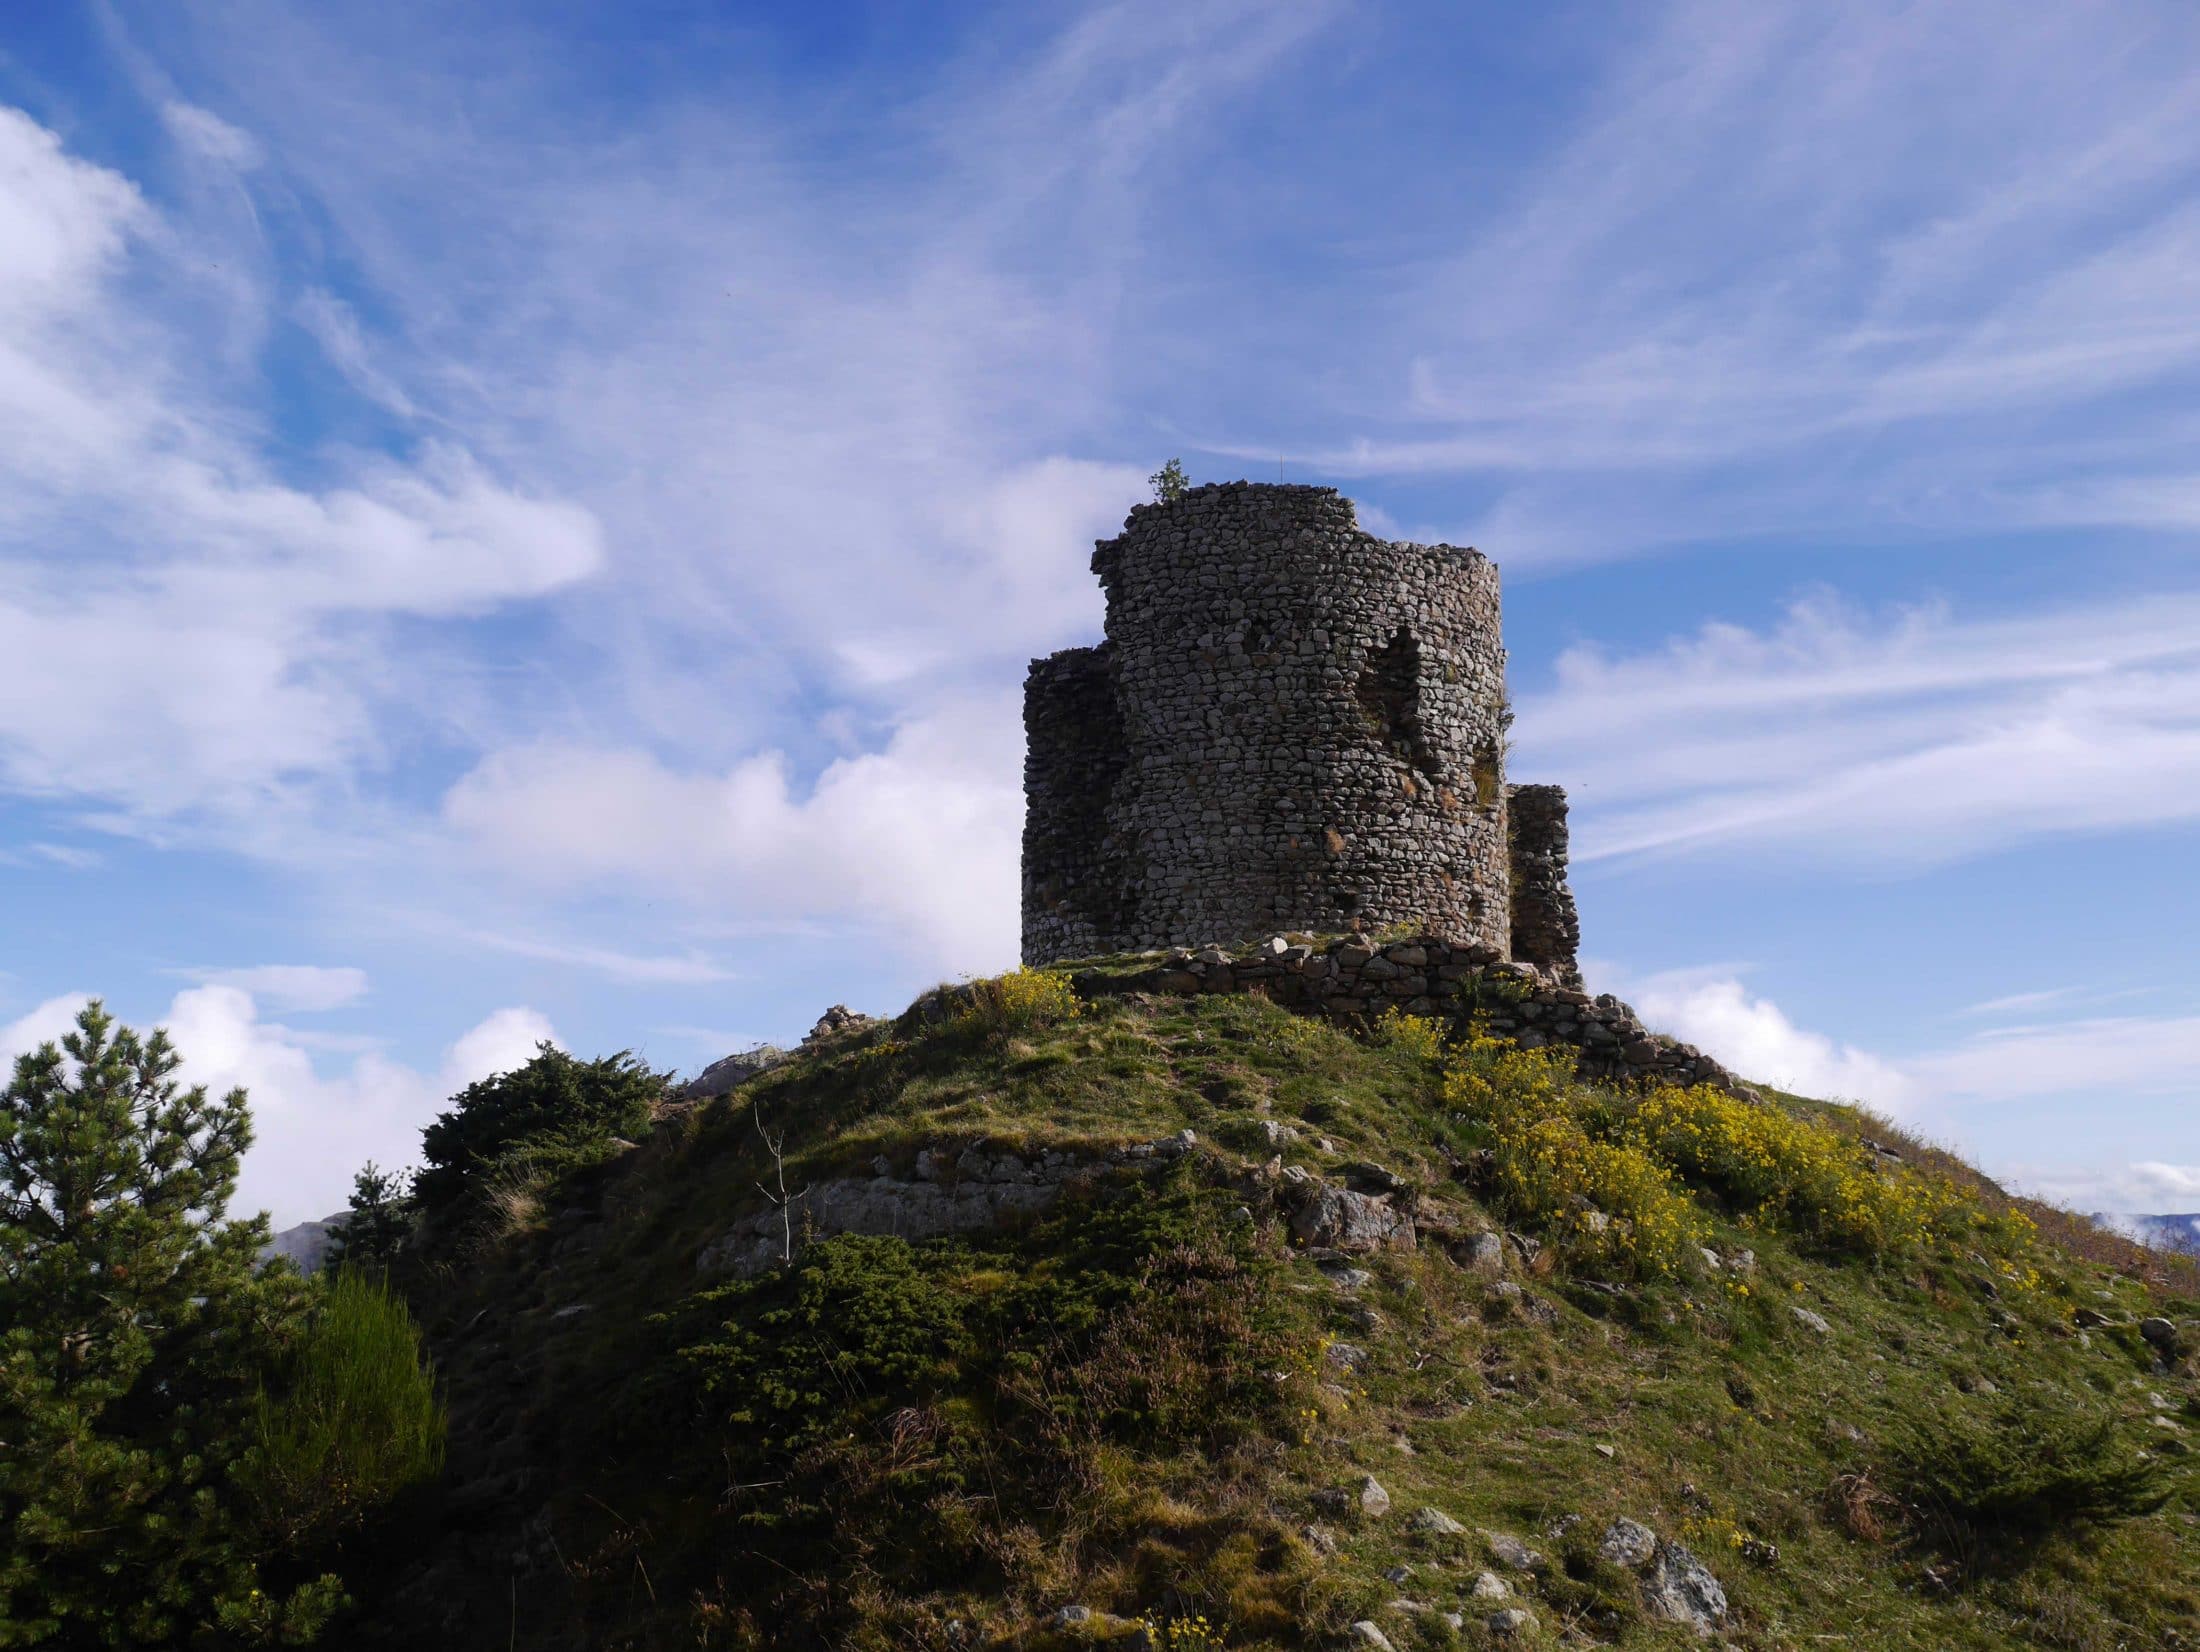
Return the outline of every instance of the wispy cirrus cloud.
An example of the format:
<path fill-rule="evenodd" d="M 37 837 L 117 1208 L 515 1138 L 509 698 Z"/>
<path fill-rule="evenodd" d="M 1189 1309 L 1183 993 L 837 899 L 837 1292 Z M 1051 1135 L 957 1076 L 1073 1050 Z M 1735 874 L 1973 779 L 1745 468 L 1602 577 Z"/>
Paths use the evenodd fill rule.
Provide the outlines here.
<path fill-rule="evenodd" d="M 1186 229 L 1155 209 L 1176 142 L 1201 137 L 1246 90 L 1292 68 L 1331 15 L 1215 5 L 1103 5 L 1003 56 L 949 62 L 933 90 L 887 104 L 855 162 L 822 167 L 798 123 L 673 92 L 610 137 L 527 95 L 527 68 L 547 38 L 515 26 L 498 49 L 517 69 L 455 127 L 467 43 L 424 55 L 403 80 L 349 72 L 404 31 L 402 12 L 313 18 L 246 3 L 201 21 L 202 59 L 230 73 L 219 128 L 254 134 L 260 167 L 326 206 L 367 278 L 371 305 L 338 293 L 319 269 L 270 296 L 365 400 L 416 430 L 413 463 L 252 516 L 242 532 L 371 536 L 377 577 L 344 577 L 341 551 L 201 582 L 247 622 L 195 739 L 201 788 L 261 789 L 371 769 L 391 738 L 391 710 L 348 650 L 359 618 L 460 617 L 541 598 L 558 623 L 491 692 L 450 694 L 433 714 L 461 778 L 438 813 L 406 824 L 413 853 L 510 841 L 534 876 L 801 863 L 796 843 L 644 852 L 658 827 L 600 853 L 499 802 L 589 759 L 647 788 L 736 793 L 767 773 L 796 802 L 864 755 L 965 799 L 1012 783 L 1013 735 L 990 741 L 988 782 L 937 726 L 1011 681 L 1025 656 L 1097 630 L 1084 549 L 1142 489 L 1140 468 L 1075 453 L 1110 403 L 1147 381 L 1116 296 Z M 2114 101 L 2073 68 L 2076 24 L 2009 32 L 1982 6 L 1823 12 L 1689 0 L 1640 25 L 1584 118 L 1444 257 L 1448 220 L 1427 225 L 1399 305 L 1359 318 L 1350 384 L 1392 376 L 1394 435 L 1328 455 L 1342 469 L 1499 473 L 1484 538 L 1514 563 L 1553 543 L 1538 513 L 1629 504 L 1626 531 L 1593 524 L 1604 553 L 1656 548 L 1673 535 L 1883 516 L 2016 521 L 2178 517 L 2185 488 L 2126 397 L 2200 362 L 2200 309 L 2181 277 L 2200 219 L 2179 203 L 2200 108 L 2177 64 L 2200 40 L 2165 17 L 2133 24 Z M 1847 615 L 1813 602 L 1762 634 L 1715 626 L 1663 653 L 1568 656 L 1556 691 L 1524 701 L 1527 752 L 1581 782 L 1587 857 L 1747 841 L 1931 857 L 2034 834 L 2187 818 L 2195 789 L 2187 596 L 2119 611 L 2008 622 Z M 156 778 L 78 752 L 149 693 L 118 660 L 115 703 L 18 742 L 19 784 L 160 796 Z M 106 174 L 86 244 L 123 246 L 144 202 Z M 2028 406 L 2094 413 L 2078 470 L 2060 424 L 1982 432 Z M 1296 357 L 1246 354 L 1247 392 L 1295 408 Z M 1859 460 L 1846 442 L 1909 421 L 1948 431 L 1948 457 L 1912 440 Z M 866 888 L 908 863 L 892 833 L 856 831 Z M 152 569 L 138 565 L 120 611 L 83 612 L 88 634 L 128 632 Z M 2006 778 L 2045 762 L 2083 781 L 2045 796 Z M 710 901 L 779 899 L 771 879 L 719 878 Z M 915 813 L 906 834 L 967 830 L 961 806 Z M 871 903 L 906 931 L 947 902 Z M 171 619 L 167 671 L 211 639 Z M 1624 491 L 1543 478 L 1626 470 Z M 1004 868 L 961 907 L 1012 899 Z M 788 832 L 820 819 L 793 805 L 769 813 Z M 463 429 L 480 456 L 437 447 Z"/>
<path fill-rule="evenodd" d="M 143 410 L 146 431 L 183 424 L 184 450 L 114 432 L 99 464 L 53 462 L 52 501 L 107 514 L 108 582 L 61 598 L 59 561 L 29 560 L 16 638 L 108 654 L 74 713 L 0 698 L 0 780 L 41 795 L 103 799 L 140 824 L 214 815 L 213 840 L 372 880 L 442 878 L 471 934 L 519 935 L 509 904 L 624 878 L 700 894 L 699 924 L 745 909 L 876 927 L 931 961 L 997 953 L 1013 928 L 1017 728 L 1002 687 L 1032 654 L 1098 631 L 1088 549 L 1145 490 L 1146 467 L 1074 452 L 1110 382 L 1114 296 L 1144 255 L 1140 223 L 1177 134 L 1202 127 L 1325 25 L 1334 8 L 1134 0 L 952 60 L 924 85 L 871 107 L 860 149 L 826 160 L 810 123 L 722 96 L 673 93 L 607 132 L 527 93 L 523 75 L 482 98 L 466 38 L 426 51 L 386 13 L 303 15 L 244 4 L 192 20 L 193 57 L 234 77 L 187 102 L 150 66 L 138 75 L 179 146 L 235 169 L 263 218 L 195 218 L 180 241 L 243 237 L 261 278 L 243 296 L 278 345 L 287 325 L 382 420 L 379 452 L 331 446 L 317 489 L 278 482 L 273 456 L 231 436 L 253 421 L 167 349 L 156 306 L 146 323 L 176 386 Z M 47 152 L 114 195 L 79 259 L 152 266 L 164 212 L 112 171 L 68 161 L 46 133 Z M 572 785 L 580 768 L 697 814 L 584 847 L 579 840 L 613 802 Z M 556 961 L 629 980 L 703 981 L 714 966 L 614 945 L 561 949 Z M 450 797 L 425 809 L 381 778 L 425 745 Z M 301 199 L 340 237 L 341 259 L 294 261 Z M 727 791 L 765 798 L 737 846 L 709 840 Z M 406 76 L 362 75 L 357 63 L 402 41 Z M 516 25 L 503 44 L 522 70 L 551 40 Z M 508 651 L 499 616 L 536 604 L 523 652 Z M 191 692 L 162 698 L 154 685 L 205 659 Z M 570 811 L 564 825 L 509 805 L 523 795 Z M 108 494 L 84 484 L 93 469 L 133 479 Z M 72 381 L 113 365 L 73 352 Z"/>
<path fill-rule="evenodd" d="M 431 916 L 421 915 L 407 920 L 419 933 L 448 938 L 481 950 L 558 965 L 631 984 L 692 986 L 713 984 L 738 979 L 738 973 L 694 948 L 676 953 L 642 953 L 528 934 L 457 928 Z"/>
<path fill-rule="evenodd" d="M 1759 630 L 1717 621 L 1662 646 L 1623 653 L 1582 645 L 1560 656 L 1553 687 L 1520 700 L 1521 748 L 1539 771 L 1569 775 L 1581 804 L 1581 859 L 1753 849 L 1825 860 L 1912 866 L 2038 838 L 2200 819 L 2200 594 L 2181 593 L 2009 616 L 1965 617 L 1943 606 L 1868 613 L 1820 595 L 1796 602 L 1777 625 Z"/>
<path fill-rule="evenodd" d="M 1395 374 L 1396 396 L 1362 417 L 1368 434 L 1311 449 L 1314 463 L 1347 476 L 1496 475 L 1496 499 L 1476 517 L 1429 530 L 1543 567 L 1657 552 L 1677 542 L 1862 527 L 1904 535 L 2062 524 L 2192 528 L 2193 466 L 2165 424 L 2200 377 L 2200 298 L 2188 277 L 2200 240 L 2191 187 L 2200 175 L 2200 33 L 2189 14 L 2154 5 L 2059 15 L 2013 31 L 1990 5 L 1809 7 L 1696 0 L 1648 14 L 1583 123 L 1413 289 L 1394 350 L 1369 358 Z"/>
<path fill-rule="evenodd" d="M 393 697 L 393 678 L 362 644 L 380 625 L 460 620 L 573 583 L 601 565 L 600 528 L 584 508 L 515 491 L 454 445 L 338 461 L 326 485 L 295 486 L 265 451 L 239 437 L 240 412 L 220 371 L 206 372 L 187 293 L 196 276 L 142 193 L 115 172 L 67 154 L 56 135 L 15 110 L 0 109 L 0 315 L 9 319 L 0 351 L 0 647 L 11 667 L 0 681 L 0 784 L 19 793 L 99 801 L 127 815 L 253 817 L 304 783 L 347 780 L 383 760 L 381 716 Z M 195 143 L 211 142 L 212 126 L 186 122 Z"/>

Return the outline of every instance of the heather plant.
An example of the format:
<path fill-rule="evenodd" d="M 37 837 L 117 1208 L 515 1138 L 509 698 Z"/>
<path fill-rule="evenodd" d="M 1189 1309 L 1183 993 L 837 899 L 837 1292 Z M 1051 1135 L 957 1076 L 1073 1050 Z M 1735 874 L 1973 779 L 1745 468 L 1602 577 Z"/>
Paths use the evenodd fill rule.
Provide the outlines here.
<path fill-rule="evenodd" d="M 345 1267 L 331 1274 L 308 1326 L 275 1385 L 260 1388 L 249 1428 L 254 1443 L 239 1472 L 267 1523 L 285 1544 L 296 1546 L 355 1526 L 407 1488 L 433 1477 L 441 1467 L 445 1420 L 411 1315 L 383 1278 Z"/>

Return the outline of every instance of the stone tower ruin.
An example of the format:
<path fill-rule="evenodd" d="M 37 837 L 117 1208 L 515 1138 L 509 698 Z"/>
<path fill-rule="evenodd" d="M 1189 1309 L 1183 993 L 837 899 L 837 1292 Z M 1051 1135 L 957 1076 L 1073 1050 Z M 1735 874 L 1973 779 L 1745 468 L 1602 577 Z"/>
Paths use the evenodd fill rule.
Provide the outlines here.
<path fill-rule="evenodd" d="M 1381 541 L 1359 529 L 1352 504 L 1331 488 L 1240 483 L 1192 488 L 1175 500 L 1134 507 L 1120 536 L 1098 544 L 1091 563 L 1106 592 L 1106 642 L 1033 661 L 1025 690 L 1027 816 L 1023 848 L 1023 956 L 1027 963 L 1300 932 L 1327 933 L 1408 924 L 1573 976 L 1577 926 L 1565 881 L 1565 796 L 1556 787 L 1506 788 L 1502 771 L 1508 713 L 1496 567 L 1476 550 Z"/>

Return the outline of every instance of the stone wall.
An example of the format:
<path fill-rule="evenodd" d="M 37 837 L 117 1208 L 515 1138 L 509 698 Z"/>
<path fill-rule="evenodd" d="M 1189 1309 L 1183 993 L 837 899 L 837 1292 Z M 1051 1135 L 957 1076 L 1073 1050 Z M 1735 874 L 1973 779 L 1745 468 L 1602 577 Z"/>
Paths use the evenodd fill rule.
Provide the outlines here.
<path fill-rule="evenodd" d="M 1327 488 L 1240 483 L 1194 488 L 1175 501 L 1134 508 L 1121 535 L 1097 546 L 1092 564 L 1107 594 L 1106 645 L 1035 661 L 1026 691 L 1028 813 L 1024 849 L 1024 960 L 1034 962 L 1290 931 L 1420 925 L 1506 953 L 1511 919 L 1503 761 L 1504 667 L 1496 568 L 1474 550 L 1384 542 L 1359 530 L 1350 502 Z"/>
<path fill-rule="evenodd" d="M 1582 983 L 1578 966 L 1579 924 L 1567 872 L 1569 842 L 1566 793 L 1556 785 L 1522 785 L 1508 788 L 1512 957 L 1545 971 L 1564 985 L 1578 988 Z"/>
<path fill-rule="evenodd" d="M 1352 935 L 1310 945 L 1279 935 L 1255 944 L 1230 948 L 1171 949 L 1140 971 L 1084 972 L 1074 978 L 1084 993 L 1143 991 L 1188 995 L 1235 992 L 1259 993 L 1291 1009 L 1355 1023 L 1370 1023 L 1390 1007 L 1415 1015 L 1478 1019 L 1491 1031 L 1530 1049 L 1561 1044 L 1578 1048 L 1578 1070 L 1590 1078 L 1650 1080 L 1683 1085 L 1706 1083 L 1743 1095 L 1754 1095 L 1714 1058 L 1693 1047 L 1647 1029 L 1631 1006 L 1608 994 L 1595 996 L 1528 963 L 1506 959 L 1493 947 L 1426 936 L 1380 945 Z"/>
<path fill-rule="evenodd" d="M 1024 708 L 1026 816 L 1023 845 L 1025 956 L 1031 956 L 1036 924 L 1049 956 L 1090 956 L 1109 950 L 1109 940 L 1124 928 L 1134 843 L 1110 822 L 1110 807 L 1129 755 L 1115 696 L 1112 646 L 1070 649 L 1032 663 L 1026 684 Z"/>

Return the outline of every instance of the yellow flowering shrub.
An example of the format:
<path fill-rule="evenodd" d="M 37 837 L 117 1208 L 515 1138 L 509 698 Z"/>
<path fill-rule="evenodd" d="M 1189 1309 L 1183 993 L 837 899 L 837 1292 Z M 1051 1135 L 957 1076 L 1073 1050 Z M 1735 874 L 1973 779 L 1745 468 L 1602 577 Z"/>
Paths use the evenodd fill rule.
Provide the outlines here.
<path fill-rule="evenodd" d="M 1570 1091 L 1575 1081 L 1572 1052 L 1553 1049 L 1530 1050 L 1494 1037 L 1477 1027 L 1461 1042 L 1453 1046 L 1444 1081 L 1443 1096 L 1447 1109 L 1497 1128 L 1557 1113 L 1570 1114 L 1576 1109 Z"/>
<path fill-rule="evenodd" d="M 1571 1051 L 1524 1048 L 1477 1028 L 1451 1050 L 1442 1096 L 1449 1111 L 1488 1129 L 1499 1198 L 1516 1217 L 1542 1226 L 1577 1257 L 1653 1275 L 1682 1269 L 1701 1228 L 1693 1204 L 1661 1164 L 1634 1144 L 1604 1139 L 1597 1101 L 1576 1079 Z"/>
<path fill-rule="evenodd" d="M 1001 976 L 973 981 L 964 1015 L 1002 1030 L 1019 1030 L 1052 1024 L 1079 1016 L 1081 1005 L 1068 978 L 1058 973 L 1020 967 Z"/>
<path fill-rule="evenodd" d="M 1826 1126 L 1704 1086 L 1654 1090 L 1620 1125 L 1620 1137 L 1649 1153 L 1683 1177 L 1714 1192 L 1743 1214 L 1780 1222 L 1839 1247 L 1872 1254 L 1904 1250 L 1933 1236 L 1960 1198 L 1942 1184 L 1908 1173 L 1882 1174 L 1863 1145 Z"/>
<path fill-rule="evenodd" d="M 1824 1124 L 1706 1086 L 1661 1088 L 1639 1097 L 1578 1082 L 1570 1050 L 1522 1048 L 1477 1026 L 1443 1051 L 1443 1101 L 1454 1117 L 1486 1131 L 1500 1198 L 1517 1217 L 1543 1225 L 1575 1254 L 1653 1274 L 1688 1271 L 1704 1228 L 1691 1189 L 1713 1195 L 1747 1221 L 1775 1222 L 1829 1245 L 1867 1255 L 1900 1253 L 1934 1240 L 1958 1237 L 2005 1256 L 2022 1251 L 2032 1235 L 2021 1212 L 1994 1213 L 1940 1177 L 1880 1168 L 1864 1145 Z"/>
<path fill-rule="evenodd" d="M 1577 1257 L 1630 1267 L 1645 1275 L 1681 1272 L 1694 1245 L 1700 1242 L 1700 1221 L 1692 1201 L 1657 1161 L 1635 1146 L 1594 1140 L 1576 1119 L 1552 1115 L 1521 1128 L 1500 1130 L 1494 1147 L 1498 1192 L 1509 1210 L 1544 1227 Z"/>
<path fill-rule="evenodd" d="M 1376 1021 L 1374 1031 L 1377 1042 L 1408 1056 L 1432 1064 L 1441 1059 L 1445 1048 L 1444 1025 L 1438 1018 L 1405 1013 L 1394 1006 L 1386 1009 Z"/>

